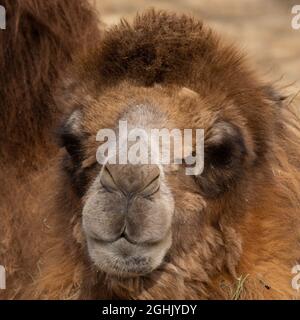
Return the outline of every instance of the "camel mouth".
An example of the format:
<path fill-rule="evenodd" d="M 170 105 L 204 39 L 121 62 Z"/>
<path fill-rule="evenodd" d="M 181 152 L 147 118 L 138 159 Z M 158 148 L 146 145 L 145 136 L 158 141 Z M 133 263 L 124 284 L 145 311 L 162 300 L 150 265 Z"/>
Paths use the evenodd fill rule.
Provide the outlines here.
<path fill-rule="evenodd" d="M 116 241 L 106 242 L 91 238 L 87 239 L 88 250 L 90 258 L 98 270 L 110 275 L 120 277 L 136 277 L 145 275 L 150 273 L 158 267 L 163 261 L 165 256 L 171 245 L 171 233 L 159 243 L 146 244 L 141 244 L 130 242 L 124 237 L 120 237 Z"/>

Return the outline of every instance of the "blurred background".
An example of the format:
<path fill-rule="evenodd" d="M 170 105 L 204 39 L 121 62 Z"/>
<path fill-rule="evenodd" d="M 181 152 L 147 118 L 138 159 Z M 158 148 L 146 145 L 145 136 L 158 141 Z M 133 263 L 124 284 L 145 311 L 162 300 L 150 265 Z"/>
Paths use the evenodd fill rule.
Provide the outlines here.
<path fill-rule="evenodd" d="M 129 20 L 133 19 L 136 13 L 148 8 L 153 7 L 179 13 L 185 13 L 201 19 L 227 38 L 236 42 L 248 56 L 254 64 L 260 68 L 262 74 L 275 81 L 279 80 L 281 86 L 292 85 L 290 89 L 300 88 L 300 30 L 294 30 L 291 26 L 291 21 L 293 16 L 291 12 L 293 5 L 300 4 L 300 0 L 192 0 L 90 0 L 96 7 L 101 17 L 102 21 L 107 28 L 111 25 L 119 22 L 120 18 L 124 17 Z"/>

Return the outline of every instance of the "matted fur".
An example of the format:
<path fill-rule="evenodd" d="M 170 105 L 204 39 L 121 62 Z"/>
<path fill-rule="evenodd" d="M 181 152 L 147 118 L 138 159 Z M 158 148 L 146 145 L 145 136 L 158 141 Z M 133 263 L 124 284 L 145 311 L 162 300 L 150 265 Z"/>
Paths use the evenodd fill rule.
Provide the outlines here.
<path fill-rule="evenodd" d="M 100 38 L 100 32 L 98 28 L 98 18 L 86 0 L 0 0 L 0 4 L 6 8 L 7 22 L 6 30 L 0 30 L 0 179 L 1 183 L 0 200 L 0 264 L 5 265 L 7 269 L 8 279 L 8 287 L 12 289 L 9 293 L 1 291 L 0 296 L 8 297 L 19 296 L 18 288 L 23 290 L 23 286 L 32 279 L 30 270 L 36 270 L 40 251 L 39 243 L 44 235 L 42 225 L 45 225 L 44 216 L 41 212 L 41 204 L 37 198 L 46 182 L 36 177 L 47 171 L 49 163 L 58 150 L 54 142 L 54 130 L 57 119 L 63 114 L 64 110 L 54 103 L 54 92 L 61 75 L 75 58 L 82 55 L 96 46 Z M 38 183 L 36 191 L 32 189 L 32 182 Z"/>
<path fill-rule="evenodd" d="M 1 145 L 0 158 L 9 161 L 21 161 L 23 166 L 27 164 L 31 166 L 30 160 L 36 156 L 36 148 L 47 147 L 51 138 L 48 133 L 53 128 L 53 124 L 60 111 L 53 101 L 53 89 L 59 79 L 60 74 L 71 61 L 77 56 L 96 46 L 99 37 L 98 22 L 87 1 L 81 0 L 53 0 L 49 1 L 39 0 L 1 0 L 0 5 L 5 6 L 7 17 L 7 29 L 0 32 L 0 97 L 1 101 L 0 110 L 0 141 Z"/>
<path fill-rule="evenodd" d="M 6 246 L 3 252 L 9 275 L 7 298 L 62 299 L 84 298 L 171 299 L 285 299 L 298 298 L 297 292 L 291 287 L 291 268 L 300 260 L 300 179 L 299 166 L 300 140 L 299 115 L 293 105 L 284 102 L 280 107 L 263 84 L 248 68 L 241 54 L 233 46 L 224 45 L 207 27 L 187 17 L 151 11 L 137 17 L 132 27 L 125 21 L 105 34 L 101 49 L 90 53 L 90 57 L 82 62 L 74 81 L 75 88 L 69 88 L 67 99 L 63 96 L 58 98 L 68 109 L 71 103 L 80 101 L 85 116 L 84 131 L 98 132 L 95 111 L 103 125 L 108 124 L 120 110 L 124 96 L 149 96 L 155 100 L 163 99 L 169 86 L 187 87 L 201 95 L 209 94 L 208 100 L 217 101 L 220 95 L 233 100 L 249 121 L 244 124 L 250 129 L 255 141 L 253 147 L 256 159 L 247 172 L 230 191 L 217 198 L 205 199 L 209 207 L 199 233 L 189 232 L 187 226 L 175 224 L 176 236 L 184 239 L 179 246 L 173 248 L 165 262 L 149 275 L 130 279 L 119 279 L 96 271 L 87 256 L 84 239 L 81 232 L 81 202 L 68 178 L 60 169 L 60 155 L 48 161 L 48 169 L 31 176 L 27 185 L 7 191 L 6 199 L 14 198 L 14 202 L 2 203 L 4 215 L 4 227 L 12 231 L 1 240 Z M 197 213 L 200 195 L 182 192 L 182 186 L 174 179 L 172 187 L 178 203 L 184 204 L 187 211 Z M 102 95 L 108 111 L 88 107 Z M 245 279 L 242 291 L 236 294 L 240 276 Z M 14 211 L 14 219 L 6 213 Z M 61 149 L 61 156 L 65 156 L 65 151 Z M 17 254 L 21 260 L 15 262 Z M 172 111 L 172 103 L 167 107 Z"/>

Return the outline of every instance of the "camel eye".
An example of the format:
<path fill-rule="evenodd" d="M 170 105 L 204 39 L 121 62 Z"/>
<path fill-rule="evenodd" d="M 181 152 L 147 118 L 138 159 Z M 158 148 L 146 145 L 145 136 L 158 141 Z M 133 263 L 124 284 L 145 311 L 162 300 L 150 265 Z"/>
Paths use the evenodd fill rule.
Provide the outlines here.
<path fill-rule="evenodd" d="M 221 144 L 211 146 L 207 148 L 205 155 L 205 159 L 211 166 L 220 168 L 228 166 L 232 163 L 235 151 L 234 149 L 234 145 L 229 141 L 228 141 Z"/>
<path fill-rule="evenodd" d="M 81 131 L 81 115 L 80 110 L 75 110 L 63 124 L 59 129 L 58 134 L 59 138 L 60 146 L 65 148 L 70 156 L 71 156 L 73 160 L 78 161 L 82 160 L 82 141 L 85 135 Z"/>
<path fill-rule="evenodd" d="M 215 126 L 213 135 L 208 141 L 205 148 L 205 164 L 207 168 L 208 166 L 215 167 L 221 169 L 225 169 L 237 165 L 242 162 L 246 153 L 246 148 L 245 144 L 244 139 L 239 129 L 235 126 L 226 122 L 222 122 Z"/>
<path fill-rule="evenodd" d="M 81 155 L 81 143 L 80 139 L 76 136 L 72 134 L 68 133 L 65 133 L 61 135 L 61 144 L 63 148 L 64 146 L 70 156 L 77 158 Z"/>
<path fill-rule="evenodd" d="M 202 192 L 202 193 L 208 197 L 215 197 L 230 189 L 243 175 L 245 158 L 247 157 L 248 153 L 244 138 L 239 128 L 232 124 L 227 122 L 219 122 L 211 131 L 211 136 L 206 140 L 204 151 L 204 170 L 202 174 L 196 177 Z"/>

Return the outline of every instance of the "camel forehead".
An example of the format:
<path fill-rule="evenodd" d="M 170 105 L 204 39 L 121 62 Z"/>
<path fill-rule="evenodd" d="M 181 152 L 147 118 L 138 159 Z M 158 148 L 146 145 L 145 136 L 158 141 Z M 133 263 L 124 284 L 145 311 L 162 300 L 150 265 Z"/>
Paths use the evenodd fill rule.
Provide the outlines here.
<path fill-rule="evenodd" d="M 126 121 L 129 128 L 158 128 L 171 127 L 175 125 L 179 118 L 178 108 L 171 100 L 164 97 L 153 97 L 149 95 L 142 96 L 138 95 L 132 95 L 128 97 L 120 95 L 119 99 L 115 99 L 104 96 L 97 101 L 80 111 L 81 115 L 77 113 L 71 116 L 70 120 L 76 128 L 81 127 L 87 131 L 93 133 L 104 128 L 117 129 L 119 121 Z"/>
<path fill-rule="evenodd" d="M 179 88 L 173 89 L 167 92 L 159 88 L 133 88 L 129 86 L 125 90 L 116 88 L 102 95 L 86 108 L 82 110 L 83 115 L 82 119 L 83 127 L 87 128 L 91 127 L 94 129 L 109 128 L 113 128 L 118 125 L 118 121 L 122 120 L 126 120 L 129 126 L 135 127 L 156 128 L 197 128 L 201 127 L 205 124 L 211 124 L 215 114 L 210 108 L 210 104 L 205 101 L 196 93 L 186 88 Z"/>
<path fill-rule="evenodd" d="M 70 118 L 68 122 L 74 127 L 74 132 L 78 132 L 79 128 L 91 134 L 95 134 L 101 129 L 105 128 L 116 129 L 120 121 L 126 121 L 129 128 L 160 129 L 164 128 L 171 129 L 180 129 L 189 128 L 194 129 L 198 128 L 205 129 L 209 128 L 214 122 L 218 112 L 214 112 L 210 104 L 199 96 L 199 94 L 187 88 L 174 88 L 167 92 L 158 87 L 150 88 L 137 88 L 133 86 L 121 86 L 103 93 L 96 98 L 90 100 L 79 112 L 75 111 Z"/>
<path fill-rule="evenodd" d="M 127 105 L 125 104 L 120 107 L 119 112 L 111 112 L 108 110 L 105 112 L 93 112 L 82 110 L 75 110 L 69 117 L 66 124 L 75 135 L 79 135 L 82 131 L 94 133 L 101 129 L 112 129 L 118 131 L 121 123 L 126 123 L 128 130 L 136 129 L 140 128 L 145 130 L 167 128 L 175 125 L 175 121 L 165 111 L 161 110 L 159 105 L 155 105 L 148 103 L 135 103 Z M 100 105 L 98 109 L 102 109 Z"/>
<path fill-rule="evenodd" d="M 168 122 L 168 118 L 167 114 L 160 109 L 159 106 L 148 103 L 144 103 L 142 104 L 137 104 L 129 106 L 125 113 L 119 118 L 119 121 L 126 121 L 127 125 L 128 125 L 128 129 L 141 128 L 145 129 L 160 128 L 166 126 L 167 122 Z"/>

